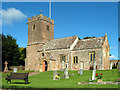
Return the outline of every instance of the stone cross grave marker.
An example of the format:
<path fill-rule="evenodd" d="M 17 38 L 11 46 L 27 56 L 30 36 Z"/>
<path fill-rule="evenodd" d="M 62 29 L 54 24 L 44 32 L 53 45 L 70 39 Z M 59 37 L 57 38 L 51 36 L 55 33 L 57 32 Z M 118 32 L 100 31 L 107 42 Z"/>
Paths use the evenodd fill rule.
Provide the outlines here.
<path fill-rule="evenodd" d="M 58 74 L 57 70 L 54 70 L 53 73 L 53 80 L 58 80 L 54 77 L 57 75 L 58 75 Z"/>
<path fill-rule="evenodd" d="M 8 62 L 6 60 L 4 64 L 5 64 L 4 72 L 8 72 L 8 67 L 7 66 Z"/>
<path fill-rule="evenodd" d="M 17 68 L 14 68 L 14 72 L 16 73 L 17 72 Z"/>
<path fill-rule="evenodd" d="M 96 62 L 94 62 L 94 64 L 92 76 L 92 80 L 96 80 L 95 76 L 96 72 Z"/>

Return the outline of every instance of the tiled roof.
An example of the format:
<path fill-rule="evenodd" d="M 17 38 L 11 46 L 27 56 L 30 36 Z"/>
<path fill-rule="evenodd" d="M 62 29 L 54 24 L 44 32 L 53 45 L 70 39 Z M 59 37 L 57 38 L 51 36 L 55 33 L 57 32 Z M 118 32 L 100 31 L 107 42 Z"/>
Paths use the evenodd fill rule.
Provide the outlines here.
<path fill-rule="evenodd" d="M 91 38 L 87 39 L 79 40 L 73 50 L 80 49 L 87 49 L 98 48 L 102 47 L 104 40 L 105 37 L 99 37 L 97 38 Z"/>
<path fill-rule="evenodd" d="M 70 47 L 75 40 L 77 36 L 71 36 L 73 37 L 68 37 L 56 39 L 50 40 L 45 43 L 45 50 L 49 50 L 58 49 L 65 49 L 70 48 Z M 40 51 L 43 50 L 42 48 Z"/>

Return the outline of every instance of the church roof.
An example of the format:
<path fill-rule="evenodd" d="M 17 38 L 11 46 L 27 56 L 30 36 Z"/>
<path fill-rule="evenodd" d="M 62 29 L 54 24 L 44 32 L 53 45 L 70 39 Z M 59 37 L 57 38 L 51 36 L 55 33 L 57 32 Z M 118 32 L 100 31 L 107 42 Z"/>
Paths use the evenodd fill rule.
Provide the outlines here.
<path fill-rule="evenodd" d="M 70 48 L 70 47 L 73 43 L 75 40 L 77 36 L 70 36 L 72 37 L 68 37 L 56 39 L 50 40 L 45 43 L 45 50 L 59 49 L 65 49 Z"/>
<path fill-rule="evenodd" d="M 46 42 L 45 45 L 45 50 L 50 50 L 61 49 L 65 49 L 70 48 L 70 47 L 76 39 L 78 36 L 71 36 L 73 37 L 68 37 L 56 39 L 53 39 Z M 99 38 L 94 38 L 84 39 L 80 40 L 80 38 L 73 49 L 74 50 L 90 49 L 101 48 L 104 42 L 105 37 L 97 37 Z M 39 49 L 41 50 L 37 50 L 39 51 L 43 51 L 44 49 L 44 48 Z"/>
<path fill-rule="evenodd" d="M 105 37 L 99 37 L 97 38 L 92 38 L 80 40 L 78 41 L 73 50 L 80 49 L 90 49 L 97 48 L 101 48 L 104 42 Z"/>

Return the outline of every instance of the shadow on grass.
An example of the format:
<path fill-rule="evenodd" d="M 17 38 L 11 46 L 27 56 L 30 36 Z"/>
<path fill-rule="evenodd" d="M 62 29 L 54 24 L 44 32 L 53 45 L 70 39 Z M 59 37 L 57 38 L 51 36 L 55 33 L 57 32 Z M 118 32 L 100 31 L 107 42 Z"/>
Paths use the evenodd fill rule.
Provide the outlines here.
<path fill-rule="evenodd" d="M 12 82 L 9 84 L 30 84 L 31 82 L 26 83 L 24 82 Z"/>

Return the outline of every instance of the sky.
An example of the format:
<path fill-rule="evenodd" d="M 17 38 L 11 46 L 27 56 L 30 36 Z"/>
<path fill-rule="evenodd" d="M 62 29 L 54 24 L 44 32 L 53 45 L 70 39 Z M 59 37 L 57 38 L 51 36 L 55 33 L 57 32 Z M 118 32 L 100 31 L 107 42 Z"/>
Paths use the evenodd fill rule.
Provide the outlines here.
<path fill-rule="evenodd" d="M 79 38 L 83 39 L 83 38 L 88 36 L 89 37 L 95 36 L 96 37 L 102 37 L 106 34 L 105 33 L 107 34 L 110 47 L 110 54 L 112 54 L 111 59 L 118 59 L 118 3 L 116 2 L 52 2 L 51 5 L 51 17 L 54 21 L 55 26 L 54 29 L 54 38 L 61 38 L 71 36 L 78 35 Z M 12 35 L 17 41 L 17 45 L 18 43 L 19 47 L 27 47 L 28 33 L 28 24 L 27 26 L 28 17 L 33 17 L 31 16 L 39 15 L 41 9 L 44 16 L 50 17 L 49 16 L 49 3 L 47 2 L 34 2 L 36 3 L 30 2 L 12 2 L 14 3 L 8 2 L 3 2 L 2 5 L 2 9 L 0 12 L 0 14 L 2 14 L 2 33 L 5 35 Z M 0 19 L 1 21 L 1 16 Z M 0 24 L 1 26 L 1 22 Z"/>

